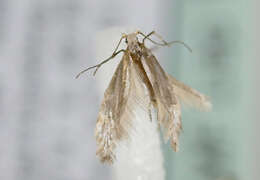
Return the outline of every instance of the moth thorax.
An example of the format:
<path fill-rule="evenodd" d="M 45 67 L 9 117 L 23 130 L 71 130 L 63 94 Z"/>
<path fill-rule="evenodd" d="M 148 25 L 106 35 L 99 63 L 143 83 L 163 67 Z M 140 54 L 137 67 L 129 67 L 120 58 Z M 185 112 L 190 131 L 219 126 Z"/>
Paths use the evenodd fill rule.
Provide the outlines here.
<path fill-rule="evenodd" d="M 127 45 L 129 50 L 131 54 L 139 54 L 141 52 L 141 48 L 138 41 L 137 36 L 137 34 L 135 33 L 131 33 L 133 34 L 128 34 L 126 38 L 127 40 Z"/>
<path fill-rule="evenodd" d="M 139 42 L 133 42 L 128 44 L 128 48 L 131 54 L 140 54 L 141 52 L 141 48 L 139 44 L 137 43 Z"/>

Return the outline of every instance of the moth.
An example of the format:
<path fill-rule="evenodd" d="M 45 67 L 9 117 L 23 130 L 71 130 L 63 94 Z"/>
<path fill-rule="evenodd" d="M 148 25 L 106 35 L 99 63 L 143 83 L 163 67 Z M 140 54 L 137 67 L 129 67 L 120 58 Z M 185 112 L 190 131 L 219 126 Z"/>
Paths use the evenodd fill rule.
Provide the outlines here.
<path fill-rule="evenodd" d="M 128 132 L 131 127 L 131 121 L 134 117 L 132 110 L 136 105 L 141 105 L 150 114 L 152 107 L 157 111 L 157 120 L 159 125 L 163 131 L 166 140 L 170 140 L 171 147 L 174 151 L 178 151 L 179 140 L 179 135 L 182 129 L 181 116 L 181 108 L 180 101 L 188 105 L 204 110 L 210 110 L 211 104 L 208 97 L 179 81 L 164 71 L 151 51 L 144 43 L 148 40 L 157 45 L 164 46 L 169 46 L 174 43 L 180 43 L 190 50 L 191 50 L 185 43 L 178 41 L 167 42 L 163 40 L 161 36 L 154 31 L 146 35 L 140 31 L 128 34 L 123 34 L 113 53 L 109 58 L 94 66 L 88 68 L 80 72 L 76 77 L 77 78 L 83 73 L 91 69 L 95 68 L 94 75 L 101 66 L 109 61 L 120 53 L 124 54 L 104 94 L 104 98 L 101 105 L 96 124 L 95 134 L 97 145 L 97 149 L 96 153 L 102 162 L 113 163 L 116 158 L 115 149 L 120 141 L 128 138 Z M 118 50 L 119 46 L 124 38 L 127 48 Z M 156 35 L 161 42 L 158 42 L 151 39 L 152 35 Z M 149 103 L 142 103 L 142 97 L 148 97 Z M 138 38 L 140 36 L 143 38 L 140 42 Z"/>

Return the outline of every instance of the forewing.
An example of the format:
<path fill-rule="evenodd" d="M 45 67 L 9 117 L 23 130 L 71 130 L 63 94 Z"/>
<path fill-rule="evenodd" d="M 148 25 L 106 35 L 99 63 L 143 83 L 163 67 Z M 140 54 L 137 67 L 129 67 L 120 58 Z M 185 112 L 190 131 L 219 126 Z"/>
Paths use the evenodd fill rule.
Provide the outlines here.
<path fill-rule="evenodd" d="M 130 62 L 129 55 L 125 53 L 115 72 L 109 85 L 104 94 L 104 96 L 98 116 L 95 133 L 98 148 L 96 153 L 100 158 L 102 162 L 112 163 L 115 158 L 114 151 L 117 141 L 128 135 L 124 126 L 124 122 L 122 122 L 122 118 L 125 112 L 127 100 L 128 100 L 130 89 L 130 77 L 131 71 L 129 67 Z"/>
<path fill-rule="evenodd" d="M 149 49 L 143 47 L 144 50 L 142 59 L 141 60 L 143 66 L 151 84 L 156 98 L 156 104 L 158 120 L 160 125 L 164 128 L 164 132 L 166 140 L 170 139 L 172 147 L 176 152 L 178 149 L 178 138 L 182 127 L 181 122 L 181 112 L 180 105 L 174 91 L 174 89 L 169 80 L 166 74 L 154 56 Z"/>
<path fill-rule="evenodd" d="M 174 89 L 174 91 L 179 100 L 185 104 L 190 105 L 188 106 L 194 107 L 201 110 L 205 110 L 207 111 L 211 109 L 211 103 L 208 97 L 202 94 L 196 90 L 190 87 L 179 81 L 170 75 L 168 73 L 168 78 L 170 82 Z"/>

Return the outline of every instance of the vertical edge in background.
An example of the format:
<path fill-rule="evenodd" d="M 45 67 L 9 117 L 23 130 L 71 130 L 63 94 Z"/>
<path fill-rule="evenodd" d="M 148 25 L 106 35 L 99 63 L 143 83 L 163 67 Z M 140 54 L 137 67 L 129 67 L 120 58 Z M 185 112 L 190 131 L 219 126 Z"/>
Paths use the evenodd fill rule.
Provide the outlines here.
<path fill-rule="evenodd" d="M 166 34 L 162 34 L 166 41 L 179 40 L 183 40 L 182 37 L 182 27 L 183 2 L 178 0 L 173 0 L 175 1 L 166 1 L 161 8 L 162 15 L 162 19 L 164 19 L 161 24 L 162 26 L 162 32 L 166 32 Z M 181 51 L 183 47 L 181 45 L 178 44 L 174 45 L 169 48 L 165 48 L 164 54 L 166 54 L 163 59 L 166 59 L 159 62 L 165 65 L 165 70 L 174 76 L 178 78 L 179 79 L 181 67 L 180 69 L 181 63 Z M 175 175 L 174 158 L 175 153 L 171 148 L 169 144 L 169 142 L 166 146 L 163 142 L 162 148 L 163 146 L 164 158 L 164 164 L 166 171 L 166 180 L 171 180 L 175 179 Z"/>
<path fill-rule="evenodd" d="M 250 143 L 250 147 L 248 148 L 252 149 L 252 155 L 250 152 L 250 162 L 252 162 L 250 168 L 250 173 L 252 173 L 252 177 L 248 178 L 249 179 L 258 180 L 260 177 L 260 173 L 259 169 L 260 163 L 260 158 L 259 154 L 260 150 L 260 140 L 259 142 L 260 133 L 259 129 L 260 123 L 259 119 L 260 115 L 259 108 L 260 104 L 259 101 L 260 97 L 259 93 L 260 89 L 260 83 L 259 68 L 260 64 L 259 59 L 259 54 L 260 48 L 259 43 L 260 37 L 259 39 L 260 24 L 259 19 L 260 13 L 259 8 L 260 2 L 257 0 L 253 0 L 251 4 L 252 8 L 251 8 L 253 13 L 251 15 L 252 18 L 250 18 L 251 22 L 250 21 L 250 26 L 253 31 L 251 36 L 253 53 L 253 61 L 250 67 L 252 70 L 251 74 L 250 74 L 252 78 L 252 82 L 251 87 L 253 87 L 253 91 L 251 97 L 252 102 L 250 105 L 254 108 L 250 109 L 251 114 L 252 112 L 253 121 L 250 128 L 254 129 L 250 135 L 251 136 Z M 250 62 L 252 61 L 248 60 L 246 61 Z"/>

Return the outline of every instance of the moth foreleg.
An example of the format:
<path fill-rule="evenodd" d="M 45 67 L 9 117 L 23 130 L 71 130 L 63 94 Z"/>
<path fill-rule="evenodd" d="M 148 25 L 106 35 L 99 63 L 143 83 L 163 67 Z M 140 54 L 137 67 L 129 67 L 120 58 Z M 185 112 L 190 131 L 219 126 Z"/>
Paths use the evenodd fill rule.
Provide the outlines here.
<path fill-rule="evenodd" d="M 112 59 L 118 54 L 122 52 L 125 52 L 125 50 L 123 49 L 119 50 L 118 52 L 114 52 L 110 57 L 98 64 L 94 66 L 88 68 L 80 72 L 76 77 L 77 78 L 87 71 L 91 69 L 96 68 L 93 74 L 94 75 L 95 75 L 98 69 L 105 63 Z"/>
<path fill-rule="evenodd" d="M 76 77 L 77 78 L 79 77 L 84 73 L 89 70 L 93 68 L 97 68 L 96 69 L 93 74 L 94 75 L 95 75 L 97 71 L 101 66 L 102 65 L 107 62 L 113 58 L 118 54 L 121 52 L 126 52 L 124 51 L 126 50 L 122 49 L 117 52 L 118 49 L 120 44 L 121 44 L 122 39 L 126 38 L 126 36 L 127 35 L 123 34 L 120 39 L 116 47 L 111 56 L 107 59 L 101 62 L 101 63 L 94 66 L 88 68 L 80 72 Z"/>
<path fill-rule="evenodd" d="M 109 58 L 103 61 L 99 64 L 89 68 L 96 68 L 93 74 L 94 75 L 95 75 L 98 69 L 105 63 L 112 59 L 117 55 L 122 52 L 125 52 L 125 50 L 123 49 L 119 50 L 118 52 L 114 52 Z"/>

